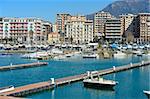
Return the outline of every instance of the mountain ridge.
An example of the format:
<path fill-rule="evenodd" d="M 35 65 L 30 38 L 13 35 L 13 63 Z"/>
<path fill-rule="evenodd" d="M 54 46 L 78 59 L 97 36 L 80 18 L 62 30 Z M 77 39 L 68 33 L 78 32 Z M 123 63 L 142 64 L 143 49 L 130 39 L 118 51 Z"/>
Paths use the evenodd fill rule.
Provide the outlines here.
<path fill-rule="evenodd" d="M 98 11 L 98 12 L 103 11 L 111 13 L 113 16 L 118 17 L 120 16 L 118 15 L 130 13 L 131 14 L 146 13 L 150 13 L 150 0 L 117 0 L 119 1 L 115 1 L 104 8 L 102 10 Z M 93 13 L 88 15 L 86 15 L 87 19 L 94 19 L 94 14 L 97 13 L 97 12 Z"/>

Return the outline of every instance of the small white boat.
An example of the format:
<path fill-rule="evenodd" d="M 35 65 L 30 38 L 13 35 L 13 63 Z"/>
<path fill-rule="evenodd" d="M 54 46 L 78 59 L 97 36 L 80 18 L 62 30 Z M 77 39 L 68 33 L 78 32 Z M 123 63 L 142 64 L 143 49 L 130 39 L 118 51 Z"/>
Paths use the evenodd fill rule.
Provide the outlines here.
<path fill-rule="evenodd" d="M 94 79 L 90 78 L 92 79 L 87 79 L 83 80 L 84 86 L 87 87 L 95 87 L 93 88 L 97 87 L 95 88 L 106 89 L 113 89 L 113 87 L 117 84 L 119 83 L 117 82 L 112 80 L 108 80 L 98 77 L 100 78 L 92 78 Z"/>
<path fill-rule="evenodd" d="M 137 56 L 142 56 L 144 54 L 142 53 L 138 53 Z"/>
<path fill-rule="evenodd" d="M 81 56 L 84 58 L 97 58 L 98 59 L 99 58 L 98 54 L 94 54 L 90 53 L 91 54 L 85 54 Z"/>
<path fill-rule="evenodd" d="M 128 49 L 132 49 L 132 45 L 129 45 L 128 43 L 127 48 Z"/>
<path fill-rule="evenodd" d="M 57 60 L 62 60 L 66 59 L 66 56 L 64 55 L 58 55 L 60 56 L 56 56 L 52 59 Z"/>
<path fill-rule="evenodd" d="M 144 48 L 148 48 L 149 49 L 150 48 L 150 44 L 148 44 L 144 46 L 146 47 Z"/>
<path fill-rule="evenodd" d="M 34 53 L 26 54 L 21 57 L 24 58 L 31 58 L 32 59 L 41 57 L 48 56 L 50 54 L 47 52 L 36 52 Z"/>
<path fill-rule="evenodd" d="M 144 91 L 146 90 L 142 91 L 149 97 L 150 97 L 150 91 Z"/>
<path fill-rule="evenodd" d="M 125 58 L 127 55 L 124 53 L 120 51 L 116 51 L 118 52 L 114 54 L 114 58 Z"/>
<path fill-rule="evenodd" d="M 132 52 L 134 53 L 132 54 L 136 54 L 138 56 L 142 56 L 143 55 L 143 51 L 139 50 L 137 50 Z"/>
<path fill-rule="evenodd" d="M 138 45 L 137 44 L 133 44 L 132 48 L 133 47 L 132 49 L 136 49 L 134 50 L 138 49 Z"/>
<path fill-rule="evenodd" d="M 14 90 L 15 89 L 14 86 L 11 85 L 11 86 L 4 87 L 0 88 L 0 93 L 2 93 Z"/>
<path fill-rule="evenodd" d="M 141 46 L 140 44 L 139 49 L 144 49 L 146 47 L 142 45 Z"/>
<path fill-rule="evenodd" d="M 73 54 L 66 54 L 65 56 L 68 58 L 73 56 Z"/>
<path fill-rule="evenodd" d="M 58 54 L 63 54 L 63 51 L 62 51 L 58 49 L 55 48 L 51 50 L 51 53 Z"/>

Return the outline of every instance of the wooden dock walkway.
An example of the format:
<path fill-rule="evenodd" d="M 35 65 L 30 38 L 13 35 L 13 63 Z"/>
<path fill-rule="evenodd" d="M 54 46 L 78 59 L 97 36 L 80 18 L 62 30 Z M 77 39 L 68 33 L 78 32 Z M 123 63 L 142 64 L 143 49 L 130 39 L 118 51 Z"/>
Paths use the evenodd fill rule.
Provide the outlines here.
<path fill-rule="evenodd" d="M 55 80 L 55 85 L 51 83 L 51 81 L 42 82 L 33 84 L 31 84 L 19 87 L 16 87 L 13 91 L 7 92 L 2 93 L 1 95 L 6 96 L 22 96 L 33 93 L 41 91 L 48 89 L 55 88 L 53 87 L 58 86 L 74 82 L 80 81 L 86 78 L 88 78 L 87 73 L 83 73 L 83 74 L 72 76 L 61 78 Z M 104 75 L 113 73 L 127 70 L 140 67 L 146 66 L 150 65 L 150 61 L 144 62 L 143 60 L 143 62 L 132 64 L 116 67 L 111 68 L 97 71 L 95 72 L 96 71 L 92 71 L 93 76 Z"/>
<path fill-rule="evenodd" d="M 24 64 L 14 65 L 10 64 L 9 66 L 0 66 L 0 71 L 5 71 L 17 69 L 28 68 L 34 67 L 45 66 L 49 63 L 45 62 L 34 62 L 36 63 L 32 63 Z"/>

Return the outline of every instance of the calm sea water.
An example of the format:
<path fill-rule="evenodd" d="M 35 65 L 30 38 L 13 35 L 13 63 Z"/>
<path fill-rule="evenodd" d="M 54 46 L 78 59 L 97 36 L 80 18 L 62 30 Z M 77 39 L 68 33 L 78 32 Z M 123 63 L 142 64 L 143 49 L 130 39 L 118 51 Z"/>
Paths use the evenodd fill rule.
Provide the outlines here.
<path fill-rule="evenodd" d="M 117 73 L 104 76 L 104 78 L 116 80 L 120 83 L 115 87 L 115 91 L 105 91 L 94 89 L 84 88 L 82 82 L 78 82 L 55 88 L 54 90 L 50 90 L 26 96 L 27 98 L 40 99 L 144 99 L 148 98 L 143 94 L 143 90 L 150 90 L 150 66 L 140 68 Z M 89 70 L 98 70 L 112 67 L 113 66 L 119 66 L 123 65 L 128 64 L 131 62 L 135 63 L 144 60 L 149 60 L 150 58 L 148 57 L 141 57 L 131 56 L 133 57 L 129 57 L 122 59 L 106 59 L 96 60 L 92 59 L 84 60 L 80 59 L 64 61 L 58 61 L 48 60 L 49 64 L 48 66 L 33 68 L 15 70 L 7 71 L 0 72 L 0 87 L 4 86 L 13 85 L 16 87 L 19 86 L 33 83 L 37 82 L 46 81 L 53 77 L 57 78 L 78 74 L 83 73 Z M 38 60 L 32 60 L 24 59 L 20 58 L 20 55 L 14 55 L 10 56 L 0 56 L 0 66 L 3 66 L 11 64 L 9 63 L 15 64 L 26 63 L 35 62 Z"/>

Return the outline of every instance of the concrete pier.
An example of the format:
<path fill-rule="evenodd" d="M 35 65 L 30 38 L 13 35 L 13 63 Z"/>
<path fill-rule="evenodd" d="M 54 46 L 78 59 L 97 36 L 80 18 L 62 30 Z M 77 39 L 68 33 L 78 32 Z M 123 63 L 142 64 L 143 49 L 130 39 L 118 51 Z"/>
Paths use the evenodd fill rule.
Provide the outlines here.
<path fill-rule="evenodd" d="M 34 62 L 36 63 L 31 63 L 25 64 L 13 65 L 11 62 L 9 66 L 0 66 L 0 71 L 5 71 L 17 69 L 29 68 L 34 67 L 45 66 L 49 63 L 45 62 Z"/>

